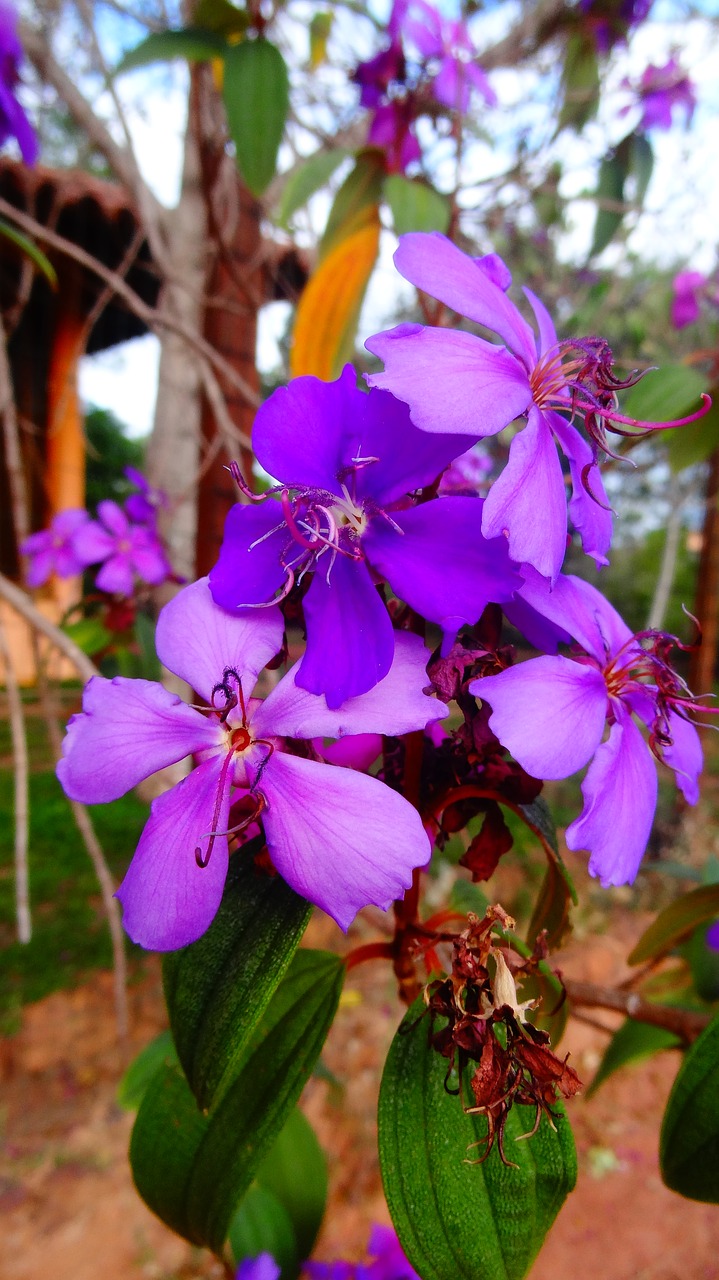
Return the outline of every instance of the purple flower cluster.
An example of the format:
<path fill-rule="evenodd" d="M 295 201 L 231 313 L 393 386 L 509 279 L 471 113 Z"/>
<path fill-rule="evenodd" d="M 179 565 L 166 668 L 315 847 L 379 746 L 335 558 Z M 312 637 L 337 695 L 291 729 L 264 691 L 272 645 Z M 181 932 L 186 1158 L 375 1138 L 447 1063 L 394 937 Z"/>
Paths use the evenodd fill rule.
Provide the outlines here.
<path fill-rule="evenodd" d="M 369 774 L 384 736 L 427 730 L 425 742 L 442 747 L 439 723 L 459 686 L 452 666 L 458 654 L 481 659 L 484 650 L 462 648 L 457 632 L 500 610 L 543 655 L 512 667 L 496 646 L 485 673 L 461 687 L 486 735 L 534 780 L 564 778 L 589 764 L 582 788 L 585 807 L 566 833 L 570 848 L 590 850 L 590 870 L 608 885 L 633 880 L 646 845 L 656 804 L 656 759 L 671 768 L 686 799 L 693 804 L 703 757 L 692 718 L 701 709 L 670 665 L 673 638 L 652 631 L 635 636 L 597 590 L 562 572 L 570 518 L 588 554 L 606 564 L 612 519 L 598 469 L 608 432 L 642 427 L 620 413 L 617 392 L 635 380 L 615 376 L 611 350 L 599 337 L 561 341 L 541 300 L 526 291 L 536 331 L 509 296 L 510 274 L 499 257 L 470 258 L 440 235 L 403 236 L 395 260 L 403 276 L 499 340 L 458 329 L 406 325 L 371 338 L 366 345 L 386 363 L 362 390 L 351 366 L 332 384 L 306 376 L 275 392 L 257 413 L 253 434 L 256 457 L 275 482 L 255 496 L 234 469 L 245 500 L 231 510 L 218 563 L 209 577 L 184 589 L 160 614 L 156 640 L 159 659 L 198 693 L 201 704 L 189 706 L 157 684 L 120 678 L 89 682 L 81 713 L 70 722 L 59 774 L 68 795 L 91 804 L 114 799 L 154 771 L 192 755 L 194 770 L 156 801 L 119 895 L 129 935 L 145 946 L 168 950 L 188 943 L 208 928 L 222 896 L 232 837 L 263 830 L 270 860 L 290 885 L 345 927 L 370 902 L 384 908 L 401 896 L 432 851 L 418 810 L 392 786 L 392 769 L 385 752 L 383 781 Z M 284 622 L 305 624 L 307 642 L 303 656 L 262 699 L 252 690 L 283 646 Z M 481 498 L 476 492 L 482 440 L 512 426 L 508 464 Z M 426 622 L 442 635 L 441 650 L 426 674 L 429 654 L 417 633 Z M 83 524 L 84 537 L 127 537 L 114 511 L 102 530 Z M 440 489 L 447 468 L 459 470 L 459 482 Z"/>
<path fill-rule="evenodd" d="M 25 164 L 33 165 L 37 159 L 38 153 L 37 137 L 17 96 L 17 88 L 20 81 L 19 69 L 24 54 L 17 33 L 17 17 L 14 7 L 4 0 L 0 5 L 0 147 L 12 136 L 17 140 Z"/>
<path fill-rule="evenodd" d="M 719 308 L 719 287 L 716 276 L 707 276 L 697 271 L 680 271 L 674 278 L 672 287 L 671 320 L 673 327 L 678 330 L 698 321 L 701 314 L 701 302 L 707 302 L 715 308 Z"/>
<path fill-rule="evenodd" d="M 426 0 L 394 0 L 387 28 L 389 43 L 374 57 L 358 65 L 352 78 L 360 88 L 360 104 L 373 112 L 368 132 L 368 143 L 385 151 L 389 172 L 404 173 L 409 166 L 421 160 L 421 149 L 415 130 L 415 122 L 420 116 L 440 107 L 464 113 L 468 110 L 473 90 L 478 92 L 488 105 L 496 105 L 496 96 L 485 74 L 477 63 L 475 48 L 466 22 L 448 20 Z"/>
<path fill-rule="evenodd" d="M 673 57 L 664 66 L 648 65 L 637 84 L 625 79 L 622 86 L 632 91 L 641 113 L 637 128 L 644 133 L 653 128 L 666 131 L 672 129 L 674 110 L 680 108 L 684 110 L 687 125 L 691 121 L 696 105 L 696 93 L 692 80 Z M 622 115 L 632 108 L 624 107 Z"/>
<path fill-rule="evenodd" d="M 127 468 L 128 478 L 140 491 L 127 498 L 124 511 L 115 501 L 105 500 L 98 505 L 97 520 L 93 520 L 85 509 L 71 509 L 60 512 L 53 519 L 48 529 L 31 535 L 22 544 L 20 550 L 28 559 L 27 580 L 30 587 L 40 587 L 54 574 L 62 578 L 73 577 L 93 565 L 100 565 L 95 584 L 100 590 L 129 598 L 133 593 L 136 580 L 156 586 L 168 579 L 172 571 L 156 528 L 156 509 L 166 503 L 164 496 L 151 489 L 144 477 L 132 468 Z"/>

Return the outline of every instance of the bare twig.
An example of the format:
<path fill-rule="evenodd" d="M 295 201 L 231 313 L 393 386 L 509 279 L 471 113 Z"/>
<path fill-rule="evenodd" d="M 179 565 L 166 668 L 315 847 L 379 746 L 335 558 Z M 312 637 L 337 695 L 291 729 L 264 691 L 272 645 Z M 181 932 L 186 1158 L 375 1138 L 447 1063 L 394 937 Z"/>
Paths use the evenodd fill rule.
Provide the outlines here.
<path fill-rule="evenodd" d="M 32 931 L 29 897 L 28 840 L 29 798 L 29 778 L 27 741 L 22 701 L 14 669 L 9 645 L 4 624 L 0 614 L 0 654 L 4 667 L 14 764 L 14 854 L 16 915 L 18 938 L 21 943 L 29 943 Z"/>
<path fill-rule="evenodd" d="M 570 1004 L 582 1007 L 601 1008 L 615 1010 L 636 1021 L 663 1028 L 674 1033 L 688 1044 L 696 1039 L 710 1022 L 712 1015 L 647 1001 L 634 992 L 563 978 L 563 984 Z"/>

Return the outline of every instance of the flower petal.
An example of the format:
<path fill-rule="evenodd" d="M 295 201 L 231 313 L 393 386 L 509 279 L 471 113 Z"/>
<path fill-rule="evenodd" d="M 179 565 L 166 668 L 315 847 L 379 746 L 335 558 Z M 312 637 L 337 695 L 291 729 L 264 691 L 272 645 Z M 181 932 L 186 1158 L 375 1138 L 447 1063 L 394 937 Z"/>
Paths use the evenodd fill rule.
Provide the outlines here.
<path fill-rule="evenodd" d="M 629 716 L 619 717 L 612 727 L 608 740 L 600 746 L 582 784 L 584 807 L 581 815 L 567 828 L 566 843 L 574 851 L 585 849 L 590 850 L 589 872 L 600 878 L 603 887 L 631 883 L 635 877 L 649 837 L 656 806 L 657 778 L 653 757 L 639 730 Z"/>
<path fill-rule="evenodd" d="M 506 539 L 487 540 L 481 533 L 482 501 L 469 497 L 444 497 L 393 514 L 393 519 L 402 531 L 401 535 L 385 521 L 373 520 L 361 541 L 372 567 L 385 577 L 395 593 L 426 619 L 454 632 L 463 624 L 476 622 L 488 603 L 506 601 L 522 584 L 522 578 L 510 561 Z"/>
<path fill-rule="evenodd" d="M 394 638 L 394 654 L 389 673 L 368 691 L 344 701 L 339 708 L 331 709 L 324 698 L 308 691 L 298 683 L 306 657 L 288 672 L 257 710 L 253 718 L 252 727 L 254 736 L 282 736 L 308 739 L 318 737 L 342 738 L 347 735 L 370 734 L 400 734 L 423 728 L 448 714 L 447 705 L 423 693 L 429 683 L 426 667 L 430 654 L 419 636 L 398 631 Z"/>
<path fill-rule="evenodd" d="M 314 694 L 323 694 L 330 708 L 337 708 L 348 699 L 367 692 L 386 676 L 391 666 L 394 649 L 394 632 L 385 604 L 373 583 L 365 562 L 354 560 L 340 553 L 331 567 L 326 557 L 326 567 L 321 565 L 304 600 L 304 609 L 307 628 L 307 647 L 297 678 L 301 687 Z"/>
<path fill-rule="evenodd" d="M 116 502 L 108 499 L 100 502 L 97 508 L 98 516 L 107 529 L 118 537 L 125 537 L 129 530 L 129 522 L 125 513 Z"/>
<path fill-rule="evenodd" d="M 283 555 L 292 542 L 280 504 L 271 499 L 260 505 L 235 504 L 227 515 L 219 560 L 208 577 L 212 596 L 217 605 L 232 612 L 246 605 L 260 605 L 272 601 L 285 584 L 287 575 L 282 563 Z"/>
<path fill-rule="evenodd" d="M 207 857 L 209 830 L 213 822 L 218 831 L 226 833 L 229 817 L 230 786 L 225 783 L 219 796 L 224 758 L 220 755 L 200 765 L 186 778 L 153 802 L 149 818 L 128 871 L 116 895 L 123 905 L 123 925 L 133 941 L 150 950 L 166 951 L 180 948 L 196 940 L 210 925 L 220 905 L 228 866 L 228 843 L 226 834 L 215 836 L 209 861 L 205 867 L 199 867 L 194 852 L 198 846 Z"/>
<path fill-rule="evenodd" d="M 253 427 L 253 446 L 258 460 L 271 476 L 288 485 L 321 488 L 341 496 L 341 490 L 337 477 L 345 461 L 343 450 L 345 434 L 351 423 L 353 396 L 357 389 L 357 376 L 352 366 L 347 365 L 338 379 L 327 384 L 312 376 L 304 376 L 293 379 L 289 386 L 276 389 L 258 410 Z"/>
<path fill-rule="evenodd" d="M 668 717 L 672 744 L 662 748 L 661 756 L 664 762 L 675 771 L 677 784 L 688 804 L 696 804 L 699 799 L 698 778 L 703 769 L 703 752 L 700 738 L 695 726 L 671 710 Z"/>
<path fill-rule="evenodd" d="M 134 577 L 130 560 L 127 554 L 111 554 L 99 570 L 96 579 L 96 586 L 102 590 L 112 594 L 116 594 L 128 597 L 133 594 Z"/>
<path fill-rule="evenodd" d="M 195 752 L 219 746 L 222 737 L 217 722 L 207 719 L 159 684 L 144 680 L 119 677 L 109 680 L 99 676 L 91 678 L 83 692 L 83 712 L 71 717 L 63 744 L 63 758 L 57 765 L 57 775 L 66 793 L 70 798 L 86 803 L 102 803 L 115 800 L 154 772 Z"/>
<path fill-rule="evenodd" d="M 406 324 L 368 338 L 364 346 L 385 362 L 385 372 L 367 376 L 369 386 L 384 388 L 409 405 L 412 421 L 422 430 L 470 435 L 476 439 L 498 433 L 529 406 L 531 393 L 526 372 L 513 355 L 469 333 Z"/>
<path fill-rule="evenodd" d="M 561 466 L 552 434 L 540 410 L 533 406 L 529 412 L 527 424 L 511 441 L 508 464 L 491 487 L 484 505 L 482 530 L 486 538 L 499 537 L 503 532 L 508 535 L 510 558 L 517 563 L 528 563 L 553 581 L 559 573 L 565 556 L 567 539 L 567 504 Z"/>
<path fill-rule="evenodd" d="M 299 894 L 316 903 L 346 930 L 359 909 L 371 903 L 385 909 L 410 886 L 413 868 L 425 865 L 430 855 L 430 845 L 418 813 L 405 799 L 379 781 L 360 773 L 275 752 L 264 770 L 259 787 L 269 804 L 262 815 L 270 854 L 275 867 Z"/>
<path fill-rule="evenodd" d="M 402 235 L 393 260 L 400 273 L 419 289 L 443 302 L 458 313 L 479 323 L 498 335 L 530 371 L 536 362 L 536 342 L 534 334 L 514 303 L 482 269 L 478 262 L 461 251 L 445 236 L 437 232 L 418 232 Z"/>
<path fill-rule="evenodd" d="M 256 612 L 232 615 L 214 603 L 206 577 L 182 589 L 164 608 L 159 615 L 156 634 L 156 645 L 158 656 L 168 669 L 187 681 L 207 702 L 211 701 L 212 690 L 222 678 L 226 669 L 230 667 L 240 679 L 246 697 L 251 692 L 260 671 L 278 652 L 282 643 L 284 624 L 279 608 L 273 605 Z"/>
<path fill-rule="evenodd" d="M 607 714 L 607 692 L 603 676 L 594 668 L 577 663 L 563 657 L 543 656 L 512 667 L 497 675 L 477 679 L 469 684 L 470 691 L 493 707 L 489 722 L 491 730 L 528 773 L 543 780 L 566 778 L 584 766 L 595 752 L 601 740 Z"/>
<path fill-rule="evenodd" d="M 593 558 L 599 567 L 609 564 L 607 553 L 611 545 L 613 514 L 608 501 L 601 476 L 590 446 L 569 423 L 556 413 L 549 413 L 547 417 L 569 463 L 572 482 L 572 497 L 569 504 L 569 513 L 572 523 L 579 534 L 585 553 Z"/>

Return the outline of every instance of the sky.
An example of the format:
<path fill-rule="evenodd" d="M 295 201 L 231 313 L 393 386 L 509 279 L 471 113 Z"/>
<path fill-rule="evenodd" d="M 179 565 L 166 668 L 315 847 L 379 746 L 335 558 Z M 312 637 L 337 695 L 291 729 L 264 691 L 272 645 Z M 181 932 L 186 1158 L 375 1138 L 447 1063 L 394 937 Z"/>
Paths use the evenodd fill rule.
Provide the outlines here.
<path fill-rule="evenodd" d="M 711 270 L 715 263 L 719 200 L 719 167 L 715 163 L 719 96 L 719 47 L 708 39 L 704 22 L 676 24 L 648 21 L 636 34 L 630 50 L 619 56 L 610 68 L 599 120 L 587 126 L 579 140 L 565 130 L 558 144 L 568 162 L 561 194 L 573 198 L 562 256 L 580 262 L 587 252 L 594 218 L 594 203 L 581 195 L 593 189 L 595 163 L 601 156 L 608 136 L 617 142 L 635 122 L 632 114 L 619 114 L 630 99 L 622 83 L 625 77 L 636 80 L 648 62 L 664 63 L 677 45 L 684 49 L 683 63 L 697 84 L 699 104 L 690 129 L 675 127 L 670 134 L 652 134 L 656 163 L 644 210 L 630 239 L 630 247 L 667 267 L 683 257 L 696 269 Z M 117 82 L 125 102 L 141 171 L 159 199 L 171 207 L 178 197 L 185 118 L 187 71 L 180 63 L 130 74 Z M 80 378 L 81 395 L 87 403 L 111 409 L 126 424 L 130 435 L 143 436 L 151 430 L 157 382 L 158 339 L 148 336 L 83 361 Z M 360 339 L 392 323 L 396 303 L 413 292 L 397 275 L 391 261 L 396 239 L 390 231 L 384 231 L 380 259 L 369 288 L 360 323 Z M 492 73 L 492 81 L 509 120 L 531 129 L 540 116 L 536 81 L 525 71 L 502 70 Z M 278 363 L 277 343 L 287 326 L 288 304 L 275 303 L 261 312 L 258 351 L 259 366 L 267 373 Z M 474 161 L 476 179 L 503 168 L 512 155 L 514 132 L 493 150 L 478 147 Z M 657 18 L 677 12 L 674 0 L 658 0 Z M 488 19 L 495 29 L 484 33 L 485 42 L 496 38 L 499 7 Z M 618 251 L 610 245 L 601 261 L 610 266 Z M 719 12 L 719 0 L 703 0 L 708 13 Z"/>

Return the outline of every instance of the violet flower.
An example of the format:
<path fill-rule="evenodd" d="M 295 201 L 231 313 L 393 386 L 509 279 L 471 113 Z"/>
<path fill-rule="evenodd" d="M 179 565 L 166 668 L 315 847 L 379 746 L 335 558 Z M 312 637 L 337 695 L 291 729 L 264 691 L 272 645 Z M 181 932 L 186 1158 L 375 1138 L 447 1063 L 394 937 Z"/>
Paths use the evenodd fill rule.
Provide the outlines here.
<path fill-rule="evenodd" d="M 132 466 L 127 466 L 124 470 L 125 477 L 138 490 L 126 499 L 124 505 L 125 511 L 131 520 L 140 524 L 146 524 L 155 528 L 158 510 L 169 508 L 169 500 L 167 494 L 161 489 L 153 487 L 142 473 Z"/>
<path fill-rule="evenodd" d="M 254 1258 L 244 1259 L 239 1265 L 235 1274 L 235 1280 L 279 1280 L 281 1269 L 270 1253 L 265 1251 Z"/>
<path fill-rule="evenodd" d="M 593 586 L 574 577 L 561 577 L 551 592 L 545 584 L 526 590 L 532 605 L 581 644 L 584 653 L 578 657 L 544 656 L 520 664 L 495 675 L 472 681 L 469 689 L 492 707 L 489 728 L 530 775 L 547 780 L 566 778 L 592 761 L 582 784 L 583 810 L 567 829 L 566 840 L 570 850 L 590 850 L 589 873 L 598 876 L 604 886 L 624 884 L 634 880 L 650 834 L 657 799 L 657 777 L 653 756 L 674 770 L 677 784 L 689 804 L 696 802 L 703 755 L 697 730 L 687 716 L 703 709 L 667 661 L 675 638 L 652 630 L 634 635 L 609 603 Z M 649 729 L 648 743 L 637 726 L 637 720 Z"/>
<path fill-rule="evenodd" d="M 679 330 L 698 320 L 701 314 L 700 303 L 704 300 L 714 307 L 719 307 L 719 289 L 717 285 L 716 274 L 711 278 L 696 271 L 679 272 L 673 279 L 673 292 L 671 308 L 671 319 L 673 327 Z"/>
<path fill-rule="evenodd" d="M 686 114 L 686 124 L 690 122 L 696 106 L 696 95 L 693 83 L 675 59 L 671 58 L 667 63 L 660 67 L 652 64 L 646 68 L 637 85 L 625 79 L 623 86 L 634 91 L 641 111 L 641 116 L 637 129 L 644 131 L 654 128 L 667 131 L 672 127 L 674 109 L 683 108 Z M 632 108 L 625 107 L 622 115 Z"/>
<path fill-rule="evenodd" d="M 16 138 L 25 164 L 33 165 L 37 158 L 39 148 L 37 138 L 25 112 L 16 96 L 16 90 L 20 80 L 19 69 L 23 56 L 22 46 L 17 34 L 17 17 L 14 7 L 4 0 L 0 5 L 0 147 L 11 137 Z"/>
<path fill-rule="evenodd" d="M 332 709 L 371 688 L 390 671 L 396 633 L 375 582 L 384 577 L 396 595 L 452 638 L 462 623 L 476 621 L 487 603 L 508 600 L 521 581 L 509 558 L 505 539 L 488 542 L 480 532 L 482 503 L 476 498 L 446 497 L 413 506 L 407 495 L 432 482 L 464 445 L 462 437 L 431 436 L 413 427 L 407 408 L 384 392 L 360 392 L 351 365 L 335 383 L 324 383 L 313 377 L 301 377 L 273 393 L 258 411 L 253 430 L 254 453 L 267 472 L 283 481 L 268 492 L 280 500 L 235 506 L 229 513 L 219 561 L 209 578 L 214 600 L 226 609 L 257 607 L 281 600 L 310 571 L 315 575 L 303 602 L 308 645 L 297 681 L 310 692 L 324 695 Z"/>
<path fill-rule="evenodd" d="M 114 501 L 106 500 L 98 504 L 97 513 L 100 521 L 89 521 L 78 530 L 75 539 L 76 551 L 89 563 L 104 562 L 96 578 L 97 587 L 108 593 L 132 596 L 136 576 L 149 585 L 159 585 L 171 574 L 171 567 L 155 531 L 144 524 L 133 524 Z"/>
<path fill-rule="evenodd" d="M 611 513 L 591 446 L 559 411 L 584 412 L 599 432 L 603 416 L 614 416 L 615 388 L 622 385 L 612 376 L 610 348 L 598 338 L 559 343 L 552 321 L 540 300 L 525 289 L 538 325 L 538 339 L 505 291 L 512 279 L 504 263 L 494 255 L 481 259 L 470 258 L 439 233 L 412 233 L 401 237 L 394 261 L 401 274 L 420 289 L 501 336 L 507 346 L 499 346 L 469 333 L 406 323 L 368 339 L 365 346 L 385 363 L 385 372 L 367 377 L 369 385 L 387 389 L 408 404 L 414 425 L 429 433 L 459 432 L 476 439 L 496 434 L 520 415 L 526 415 L 526 426 L 512 439 L 507 466 L 491 488 L 483 509 L 482 530 L 488 539 L 508 534 L 510 557 L 555 580 L 563 564 L 567 539 L 567 507 L 564 480 L 555 441 L 567 457 L 572 481 L 571 516 L 586 551 L 599 565 L 606 564 L 611 537 Z"/>
<path fill-rule="evenodd" d="M 579 0 L 579 9 L 588 19 L 588 25 L 592 33 L 599 52 L 606 54 L 619 42 L 625 42 L 628 32 L 646 19 L 652 6 L 653 0 L 621 0 L 608 4 L 606 0 Z"/>
<path fill-rule="evenodd" d="M 79 553 L 76 542 L 76 534 L 91 520 L 86 509 L 67 509 L 55 515 L 48 529 L 30 535 L 20 546 L 21 553 L 29 558 L 30 562 L 27 571 L 27 585 L 32 588 L 40 587 L 54 574 L 61 578 L 72 577 L 82 572 L 92 561 Z"/>
<path fill-rule="evenodd" d="M 410 97 L 396 99 L 377 107 L 369 127 L 367 138 L 367 143 L 380 149 L 385 153 L 387 172 L 404 174 L 409 166 L 421 160 L 421 150 L 419 142 L 414 131 L 415 115 L 415 104 Z"/>
<path fill-rule="evenodd" d="M 431 79 L 432 91 L 436 101 L 450 109 L 465 114 L 469 108 L 472 90 L 478 91 L 488 105 L 496 106 L 497 98 L 485 74 L 474 59 L 476 52 L 466 22 L 446 20 L 435 7 L 423 0 L 410 0 L 407 16 L 402 25 L 404 36 L 414 43 L 425 61 L 438 63 L 438 69 Z"/>
<path fill-rule="evenodd" d="M 427 652 L 418 636 L 399 635 L 390 672 L 369 694 L 348 701 L 339 711 L 330 710 L 324 698 L 310 694 L 297 684 L 298 666 L 288 672 L 264 702 L 251 695 L 258 674 L 280 649 L 284 625 L 278 607 L 238 618 L 215 606 L 205 578 L 182 590 L 159 614 L 156 636 L 157 654 L 166 667 L 189 683 L 207 705 L 206 715 L 156 683 L 138 679 L 93 677 L 85 688 L 82 713 L 71 718 L 57 774 L 68 796 L 89 804 L 113 801 L 159 769 L 195 753 L 202 761 L 186 778 L 155 800 L 136 852 L 119 891 L 127 934 L 146 949 L 174 950 L 196 939 L 209 927 L 221 900 L 227 869 L 230 806 L 241 797 L 255 804 L 247 822 L 262 818 L 269 854 L 276 869 L 298 893 L 320 906 L 346 930 L 357 911 L 371 902 L 385 909 L 410 885 L 413 870 L 429 861 L 430 844 L 417 812 L 403 797 L 373 777 L 300 755 L 288 740 L 363 734 L 409 732 L 447 715 L 446 706 L 425 695 Z"/>
<path fill-rule="evenodd" d="M 368 1248 L 368 1253 L 371 1260 L 367 1265 L 338 1261 L 331 1263 L 308 1262 L 304 1266 L 310 1280 L 421 1280 L 407 1260 L 396 1234 L 391 1227 L 376 1224 L 372 1227 Z"/>

